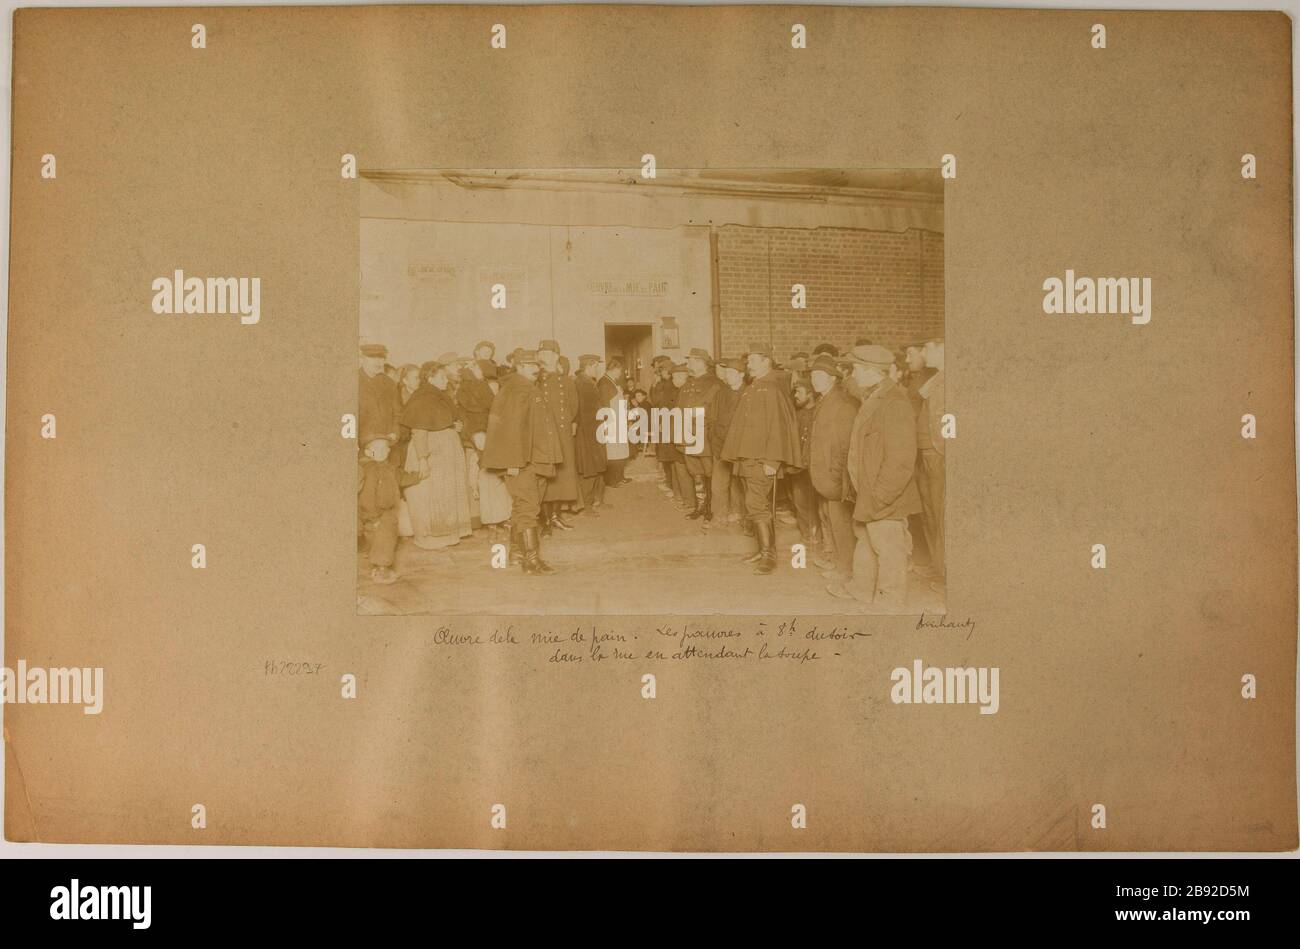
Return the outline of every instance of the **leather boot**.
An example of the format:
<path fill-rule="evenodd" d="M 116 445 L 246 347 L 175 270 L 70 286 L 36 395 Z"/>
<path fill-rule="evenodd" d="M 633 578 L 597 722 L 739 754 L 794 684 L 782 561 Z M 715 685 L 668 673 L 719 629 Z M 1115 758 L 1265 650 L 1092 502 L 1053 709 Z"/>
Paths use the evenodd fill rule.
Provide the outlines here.
<path fill-rule="evenodd" d="M 551 512 L 549 524 L 554 527 L 562 530 L 569 531 L 574 529 L 573 525 L 564 520 L 561 515 L 560 506 L 558 502 L 551 504 Z"/>
<path fill-rule="evenodd" d="M 519 533 L 515 527 L 511 524 L 509 532 L 509 557 L 508 564 L 512 566 L 523 562 L 523 553 Z"/>
<path fill-rule="evenodd" d="M 757 528 L 757 522 L 747 518 L 745 522 L 748 529 L 746 533 L 752 536 L 758 537 L 759 548 L 753 553 L 742 558 L 740 563 L 749 564 L 756 564 L 761 561 L 763 554 L 761 537 L 761 533 Z"/>
<path fill-rule="evenodd" d="M 551 515 L 551 503 L 547 502 L 542 502 L 540 506 L 540 514 L 539 518 L 540 530 L 540 536 L 545 537 L 550 536 L 552 532 Z"/>
<path fill-rule="evenodd" d="M 706 524 L 712 521 L 713 515 L 711 508 L 712 496 L 712 492 L 711 483 L 705 479 L 704 486 L 703 513 L 703 520 Z"/>
<path fill-rule="evenodd" d="M 523 551 L 523 573 L 527 575 L 549 575 L 555 573 L 555 569 L 540 558 L 539 528 L 529 528 L 522 531 Z"/>
<path fill-rule="evenodd" d="M 755 523 L 759 538 L 760 549 L 755 568 L 753 572 L 762 575 L 771 574 L 775 568 L 775 533 L 774 522 L 770 520 L 764 520 Z"/>
<path fill-rule="evenodd" d="M 704 516 L 704 501 L 700 496 L 695 494 L 692 487 L 692 496 L 696 502 L 694 508 L 690 513 L 686 514 L 686 519 L 695 520 Z"/>

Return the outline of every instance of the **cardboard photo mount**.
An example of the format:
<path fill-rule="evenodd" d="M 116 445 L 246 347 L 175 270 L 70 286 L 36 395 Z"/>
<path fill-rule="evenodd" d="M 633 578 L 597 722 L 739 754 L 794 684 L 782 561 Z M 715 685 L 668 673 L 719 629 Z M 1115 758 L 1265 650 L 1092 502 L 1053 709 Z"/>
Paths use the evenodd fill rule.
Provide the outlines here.
<path fill-rule="evenodd" d="M 53 842 L 750 851 L 1286 850 L 1295 848 L 1296 533 L 1290 20 L 1283 14 L 804 7 L 385 7 L 18 10 L 14 19 L 12 196 L 6 440 L 5 667 L 103 669 L 103 708 L 17 702 L 4 706 L 6 839 Z M 946 400 L 959 426 L 948 457 L 948 629 L 906 617 L 845 619 L 856 638 L 807 663 L 551 662 L 550 637 L 610 634 L 671 641 L 682 624 L 810 641 L 808 617 L 505 617 L 357 616 L 352 538 L 355 447 L 339 430 L 356 399 L 358 182 L 341 175 L 349 154 L 364 168 L 635 167 L 645 153 L 675 168 L 935 168 L 956 159 L 945 189 Z M 175 274 L 260 278 L 260 317 L 155 313 L 153 282 Z M 924 666 L 1000 669 L 1000 707 L 894 702 L 892 672 Z M 1050 279 L 1150 278 L 1150 316 L 1047 311 Z"/>

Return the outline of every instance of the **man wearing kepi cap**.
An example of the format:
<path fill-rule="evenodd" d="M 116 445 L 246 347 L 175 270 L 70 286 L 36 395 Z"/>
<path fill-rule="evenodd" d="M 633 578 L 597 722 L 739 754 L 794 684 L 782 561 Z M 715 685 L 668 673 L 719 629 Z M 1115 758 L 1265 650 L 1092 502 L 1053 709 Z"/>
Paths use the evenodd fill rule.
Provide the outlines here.
<path fill-rule="evenodd" d="M 575 382 L 577 397 L 577 427 L 575 455 L 584 515 L 595 516 L 604 496 L 604 475 L 607 465 L 606 447 L 599 440 L 600 425 L 598 415 L 602 405 L 597 384 L 604 371 L 603 358 L 594 354 L 579 355 L 579 369 Z"/>
<path fill-rule="evenodd" d="M 891 609 L 899 608 L 905 603 L 910 539 L 906 519 L 922 509 L 914 480 L 916 452 L 916 432 L 912 406 L 905 391 L 887 376 L 895 357 L 889 349 L 878 345 L 854 346 L 842 360 L 851 366 L 855 383 L 864 396 L 850 434 L 846 471 L 854 498 L 854 531 L 856 538 L 852 578 L 848 583 L 834 582 L 826 589 L 833 595 Z"/>
<path fill-rule="evenodd" d="M 543 401 L 553 416 L 563 451 L 563 459 L 556 467 L 555 476 L 546 483 L 541 512 L 541 534 L 548 535 L 553 527 L 563 530 L 572 530 L 573 526 L 563 518 L 561 511 L 563 504 L 576 504 L 578 497 L 578 478 L 575 453 L 577 407 L 577 393 L 574 378 L 558 371 L 560 348 L 556 340 L 541 340 L 537 354 L 542 367 L 537 383 Z"/>
<path fill-rule="evenodd" d="M 670 409 L 676 406 L 676 391 L 672 383 L 672 360 L 663 354 L 654 357 L 651 364 L 655 377 L 648 394 L 650 408 L 655 409 Z M 673 497 L 676 488 L 672 467 L 673 451 L 670 445 L 657 445 L 655 449 L 656 459 L 661 467 L 663 478 L 660 487 L 668 497 Z"/>
<path fill-rule="evenodd" d="M 715 411 L 715 402 L 722 384 L 714 371 L 714 361 L 709 351 L 694 347 L 689 353 L 686 363 L 689 375 L 678 394 L 677 403 L 684 415 L 688 412 L 696 412 L 702 430 L 696 429 L 699 453 L 685 452 L 685 470 L 692 483 L 692 492 L 695 497 L 694 509 L 685 516 L 690 520 L 702 519 L 706 523 L 712 520 L 712 490 L 711 481 L 714 463 L 713 451 L 707 436 Z M 703 484 L 697 494 L 694 489 L 697 482 Z"/>
<path fill-rule="evenodd" d="M 544 575 L 556 572 L 540 556 L 539 515 L 547 478 L 554 475 L 555 468 L 563 459 L 563 450 L 553 414 L 548 410 L 535 383 L 539 367 L 536 351 L 516 350 L 513 362 L 516 369 L 501 385 L 489 414 L 486 445 L 482 463 L 485 468 L 505 471 L 504 479 L 511 498 L 511 540 L 523 547 L 523 572 L 532 575 Z"/>
<path fill-rule="evenodd" d="M 717 373 L 722 383 L 714 399 L 714 413 L 707 426 L 712 454 L 714 460 L 710 491 L 711 510 L 719 519 L 731 524 L 740 523 L 744 514 L 744 495 L 743 480 L 733 473 L 734 463 L 722 460 L 722 452 L 738 402 L 744 378 L 745 364 L 741 358 L 721 360 L 717 366 Z M 752 534 L 752 528 L 746 519 L 747 533 Z"/>
<path fill-rule="evenodd" d="M 775 525 L 773 515 L 774 494 L 778 477 L 786 470 L 798 464 L 801 452 L 794 406 L 791 399 L 788 373 L 773 371 L 774 360 L 771 346 L 756 343 L 750 347 L 747 363 L 753 381 L 740 395 L 722 453 L 722 460 L 735 462 L 737 471 L 745 482 L 746 509 L 758 538 L 758 552 L 744 560 L 756 564 L 754 573 L 771 574 L 775 568 Z"/>

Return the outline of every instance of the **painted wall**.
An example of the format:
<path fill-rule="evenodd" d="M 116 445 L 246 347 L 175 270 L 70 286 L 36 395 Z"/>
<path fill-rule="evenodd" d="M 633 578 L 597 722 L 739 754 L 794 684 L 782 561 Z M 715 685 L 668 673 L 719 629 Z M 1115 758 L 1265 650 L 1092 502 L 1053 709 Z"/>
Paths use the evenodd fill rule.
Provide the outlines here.
<path fill-rule="evenodd" d="M 708 227 L 688 226 L 670 228 L 553 226 L 521 223 L 483 223 L 363 218 L 361 222 L 361 338 L 387 344 L 393 364 L 429 360 L 449 350 L 467 355 L 480 338 L 496 342 L 499 362 L 515 346 L 535 347 L 542 338 L 555 338 L 570 358 L 585 352 L 604 354 L 605 323 L 653 323 L 657 349 L 662 349 L 658 326 L 664 317 L 674 317 L 680 327 L 680 354 L 695 346 L 713 346 Z M 491 287 L 498 282 L 506 286 L 506 309 L 491 308 Z"/>

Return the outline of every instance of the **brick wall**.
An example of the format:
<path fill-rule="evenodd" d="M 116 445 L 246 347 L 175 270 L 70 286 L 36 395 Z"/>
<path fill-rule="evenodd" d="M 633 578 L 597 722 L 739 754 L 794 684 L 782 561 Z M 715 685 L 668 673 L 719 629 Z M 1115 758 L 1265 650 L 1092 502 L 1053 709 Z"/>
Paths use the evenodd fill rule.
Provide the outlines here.
<path fill-rule="evenodd" d="M 917 338 L 944 332 L 944 239 L 941 233 L 913 230 L 898 233 L 837 228 L 807 229 L 761 228 L 729 225 L 718 228 L 718 269 L 722 354 L 729 357 L 745 350 L 750 342 L 772 342 L 780 359 L 827 341 L 844 348 L 861 335 L 892 348 Z M 807 287 L 807 310 L 791 309 L 791 287 L 796 282 Z"/>

